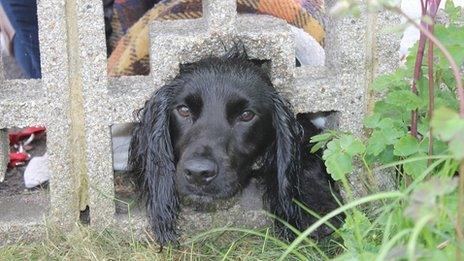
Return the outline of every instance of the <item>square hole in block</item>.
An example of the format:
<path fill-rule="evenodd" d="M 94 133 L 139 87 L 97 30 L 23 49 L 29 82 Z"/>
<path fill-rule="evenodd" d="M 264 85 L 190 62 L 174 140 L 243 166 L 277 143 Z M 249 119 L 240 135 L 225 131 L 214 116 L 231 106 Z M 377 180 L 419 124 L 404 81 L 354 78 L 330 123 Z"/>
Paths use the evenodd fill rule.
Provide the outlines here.
<path fill-rule="evenodd" d="M 28 1 L 21 3 L 14 1 L 2 1 L 0 8 L 0 15 L 2 22 L 2 27 L 0 28 L 1 48 L 1 60 L 4 70 L 3 74 L 5 79 L 37 79 L 41 78 L 40 50 L 39 45 L 39 31 L 37 13 L 37 6 L 36 1 Z"/>
<path fill-rule="evenodd" d="M 28 128 L 13 128 L 0 130 L 0 147 L 1 153 L 0 164 L 2 173 L 0 173 L 0 180 L 4 179 L 0 184 L 0 228 L 3 225 L 15 225 L 19 228 L 24 224 L 31 225 L 44 223 L 43 217 L 48 214 L 49 206 L 49 200 L 48 181 L 51 175 L 48 166 L 48 157 L 46 151 L 46 133 L 40 128 L 30 127 Z M 0 229 L 0 234 L 5 232 Z"/>
<path fill-rule="evenodd" d="M 309 138 L 325 130 L 337 130 L 339 127 L 339 120 L 337 111 L 322 111 L 318 112 L 297 113 L 297 121 L 302 125 L 304 129 L 312 129 L 311 133 L 305 133 L 305 137 L 308 136 Z"/>
<path fill-rule="evenodd" d="M 115 124 L 111 126 L 112 140 L 113 163 L 114 175 L 115 201 L 117 215 L 118 214 L 126 214 L 131 207 L 136 205 L 138 199 L 138 195 L 133 178 L 127 173 L 127 167 L 129 147 L 131 138 L 131 133 L 135 125 L 131 123 L 126 124 Z"/>

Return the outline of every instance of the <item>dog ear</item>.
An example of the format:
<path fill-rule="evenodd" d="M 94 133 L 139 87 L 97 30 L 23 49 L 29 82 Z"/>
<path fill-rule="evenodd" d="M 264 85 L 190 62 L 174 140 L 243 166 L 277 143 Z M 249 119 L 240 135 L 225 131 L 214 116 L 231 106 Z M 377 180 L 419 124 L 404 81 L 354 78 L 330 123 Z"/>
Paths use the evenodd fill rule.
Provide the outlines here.
<path fill-rule="evenodd" d="M 138 113 L 139 122 L 133 133 L 130 146 L 128 167 L 129 171 L 136 180 L 138 186 L 146 200 L 149 222 L 152 230 L 160 244 L 164 245 L 170 242 L 176 243 L 178 234 L 176 230 L 176 225 L 179 209 L 179 201 L 175 186 L 174 176 L 175 170 L 174 157 L 169 128 L 170 114 L 170 106 L 174 97 L 175 85 L 167 85 L 158 90 L 145 104 L 144 108 Z"/>
<path fill-rule="evenodd" d="M 294 116 L 289 104 L 276 93 L 271 94 L 271 101 L 274 105 L 273 114 L 273 124 L 275 131 L 275 139 L 273 144 L 265 154 L 263 162 L 265 167 L 264 172 L 267 188 L 266 196 L 272 212 L 276 215 L 292 225 L 298 227 L 302 217 L 300 208 L 292 201 L 299 198 L 299 177 L 301 174 L 301 164 L 300 145 L 303 134 L 302 128 Z M 283 229 L 284 234 L 282 236 L 289 238 L 288 229 Z M 276 222 L 279 229 L 280 224 Z M 269 174 L 275 174 L 270 176 Z"/>

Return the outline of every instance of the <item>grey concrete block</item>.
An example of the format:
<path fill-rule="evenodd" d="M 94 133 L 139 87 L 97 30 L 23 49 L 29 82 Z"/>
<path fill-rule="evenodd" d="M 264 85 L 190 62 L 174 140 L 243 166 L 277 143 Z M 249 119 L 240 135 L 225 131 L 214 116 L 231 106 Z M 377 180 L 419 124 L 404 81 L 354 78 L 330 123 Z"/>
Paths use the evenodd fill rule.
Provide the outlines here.
<path fill-rule="evenodd" d="M 237 6 L 236 1 L 222 0 L 208 0 L 202 1 L 203 7 L 203 18 L 207 21 L 209 30 L 216 34 L 232 33 L 236 28 L 235 24 L 235 20 L 237 15 Z"/>
<path fill-rule="evenodd" d="M 374 54 L 375 64 L 377 66 L 374 71 L 376 77 L 381 74 L 391 73 L 398 68 L 399 64 L 399 53 L 400 43 L 402 35 L 397 32 L 389 32 L 388 29 L 400 24 L 401 20 L 400 16 L 391 12 L 385 11 L 378 14 L 377 19 L 377 31 L 375 35 L 376 39 L 374 45 L 375 43 L 375 50 Z"/>
<path fill-rule="evenodd" d="M 256 188 L 256 183 L 253 182 L 248 186 L 239 194 L 229 200 L 213 203 L 215 211 L 196 211 L 193 207 L 183 206 L 180 216 L 178 226 L 183 238 L 187 238 L 198 235 L 198 233 L 215 228 L 232 227 L 263 228 L 272 224 L 271 220 L 263 208 L 262 199 L 262 193 Z M 128 233 L 132 233 L 139 238 L 147 238 L 147 232 L 150 236 L 150 229 L 146 217 L 144 208 L 134 208 L 128 211 L 116 215 L 117 222 L 114 224 L 117 228 Z"/>
<path fill-rule="evenodd" d="M 114 192 L 111 148 L 110 117 L 108 91 L 108 83 L 106 75 L 106 46 L 103 7 L 100 1 L 92 1 L 78 0 L 75 4 L 75 17 L 79 51 L 78 55 L 83 101 L 83 110 L 85 126 L 85 154 L 89 186 L 89 201 L 91 225 L 97 227 L 102 227 L 107 225 L 112 222 L 114 215 Z"/>
<path fill-rule="evenodd" d="M 24 127 L 30 125 L 41 125 L 45 123 L 45 119 L 47 112 L 47 106 L 46 95 L 42 88 L 42 82 L 39 80 L 7 80 L 1 84 L 0 101 L 0 115 L 3 115 L 0 119 L 0 128 L 19 127 Z"/>
<path fill-rule="evenodd" d="M 40 44 L 43 90 L 46 95 L 46 111 L 42 114 L 47 131 L 47 150 L 49 157 L 49 164 L 52 174 L 50 182 L 50 200 L 51 204 L 50 213 L 52 220 L 57 226 L 69 229 L 78 220 L 79 210 L 78 193 L 77 189 L 79 182 L 76 172 L 79 167 L 73 164 L 74 142 L 72 131 L 72 111 L 74 104 L 71 97 L 71 91 L 75 86 L 69 73 L 76 68 L 71 68 L 70 55 L 72 48 L 78 48 L 70 44 L 69 29 L 71 28 L 69 22 L 70 18 L 66 8 L 66 0 L 49 0 L 47 1 L 38 1 L 39 38 Z"/>
<path fill-rule="evenodd" d="M 152 94 L 156 89 L 151 84 L 152 81 L 150 76 L 123 76 L 116 78 L 112 77 L 108 79 L 108 88 L 110 121 L 112 124 L 133 122 L 135 119 L 135 112 L 144 106 L 145 101 L 149 99 Z"/>
<path fill-rule="evenodd" d="M 248 15 L 244 15 L 239 17 L 237 25 L 237 39 L 243 42 L 250 57 L 254 59 L 269 60 L 271 64 L 270 76 L 274 87 L 280 92 L 287 93 L 283 95 L 288 97 L 291 94 L 287 91 L 293 86 L 294 79 L 295 59 L 295 49 L 294 36 L 288 24 L 281 20 L 267 16 L 259 17 Z"/>
<path fill-rule="evenodd" d="M 151 45 L 151 75 L 153 79 L 155 88 L 159 88 L 174 78 L 178 73 L 180 64 L 191 63 L 210 56 L 220 55 L 227 51 L 225 47 L 229 47 L 240 40 L 244 45 L 250 57 L 256 59 L 269 60 L 271 64 L 270 76 L 273 83 L 279 91 L 284 92 L 293 84 L 295 56 L 294 51 L 294 45 L 291 32 L 287 24 L 274 18 L 266 17 L 259 18 L 248 16 L 244 16 L 237 19 L 237 33 L 217 35 L 212 30 L 204 31 L 204 23 L 201 19 L 187 22 L 192 26 L 185 34 L 179 33 L 185 30 L 186 21 L 179 21 L 158 22 L 153 25 L 150 33 Z M 261 29 L 256 31 L 257 26 Z"/>
<path fill-rule="evenodd" d="M 0 246 L 20 241 L 28 241 L 37 240 L 44 236 L 46 232 L 46 221 L 48 217 L 49 207 L 50 209 L 48 195 L 44 193 L 34 193 L 29 195 L 19 195 L 0 198 L 0 208 L 3 212 L 0 216 Z"/>

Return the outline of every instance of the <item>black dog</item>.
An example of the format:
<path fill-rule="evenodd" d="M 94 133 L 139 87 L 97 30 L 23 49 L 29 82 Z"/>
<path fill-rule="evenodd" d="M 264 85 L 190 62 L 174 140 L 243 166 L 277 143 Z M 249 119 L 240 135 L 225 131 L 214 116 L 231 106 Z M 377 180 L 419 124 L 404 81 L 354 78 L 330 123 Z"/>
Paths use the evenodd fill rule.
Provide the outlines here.
<path fill-rule="evenodd" d="M 317 220 L 296 205 L 293 200 L 301 202 L 320 215 L 324 215 L 338 206 L 330 187 L 332 181 L 326 171 L 320 158 L 310 153 L 309 137 L 317 133 L 317 129 L 311 124 L 306 123 L 305 133 L 287 104 L 274 89 L 268 76 L 263 69 L 247 59 L 246 53 L 236 48 L 221 58 L 208 58 L 193 64 L 182 66 L 180 74 L 170 83 L 160 89 L 146 102 L 145 106 L 139 113 L 140 122 L 135 128 L 130 146 L 129 169 L 138 180 L 139 185 L 147 200 L 147 210 L 151 228 L 161 245 L 176 241 L 178 235 L 176 224 L 180 207 L 179 196 L 193 196 L 196 200 L 205 201 L 231 197 L 247 184 L 252 176 L 261 179 L 266 191 L 265 196 L 271 212 L 299 230 L 303 230 Z M 322 227 L 312 235 L 319 238 L 330 233 L 331 228 Z M 292 234 L 284 225 L 278 225 L 278 230 L 285 238 L 291 238 Z M 332 219 L 332 224 L 339 227 L 340 219 Z"/>

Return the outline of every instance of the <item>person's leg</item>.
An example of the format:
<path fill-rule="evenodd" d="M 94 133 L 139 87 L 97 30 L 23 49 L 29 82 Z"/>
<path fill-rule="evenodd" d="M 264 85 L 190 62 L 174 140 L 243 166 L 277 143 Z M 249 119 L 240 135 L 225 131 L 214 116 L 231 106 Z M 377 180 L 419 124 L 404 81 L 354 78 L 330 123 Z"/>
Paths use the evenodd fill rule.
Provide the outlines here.
<path fill-rule="evenodd" d="M 0 0 L 0 3 L 3 7 L 7 16 L 15 30 L 15 34 L 13 41 L 14 54 L 16 59 L 22 68 L 27 77 L 32 78 L 41 78 L 40 59 L 40 55 L 38 33 L 37 8 L 36 0 Z"/>

